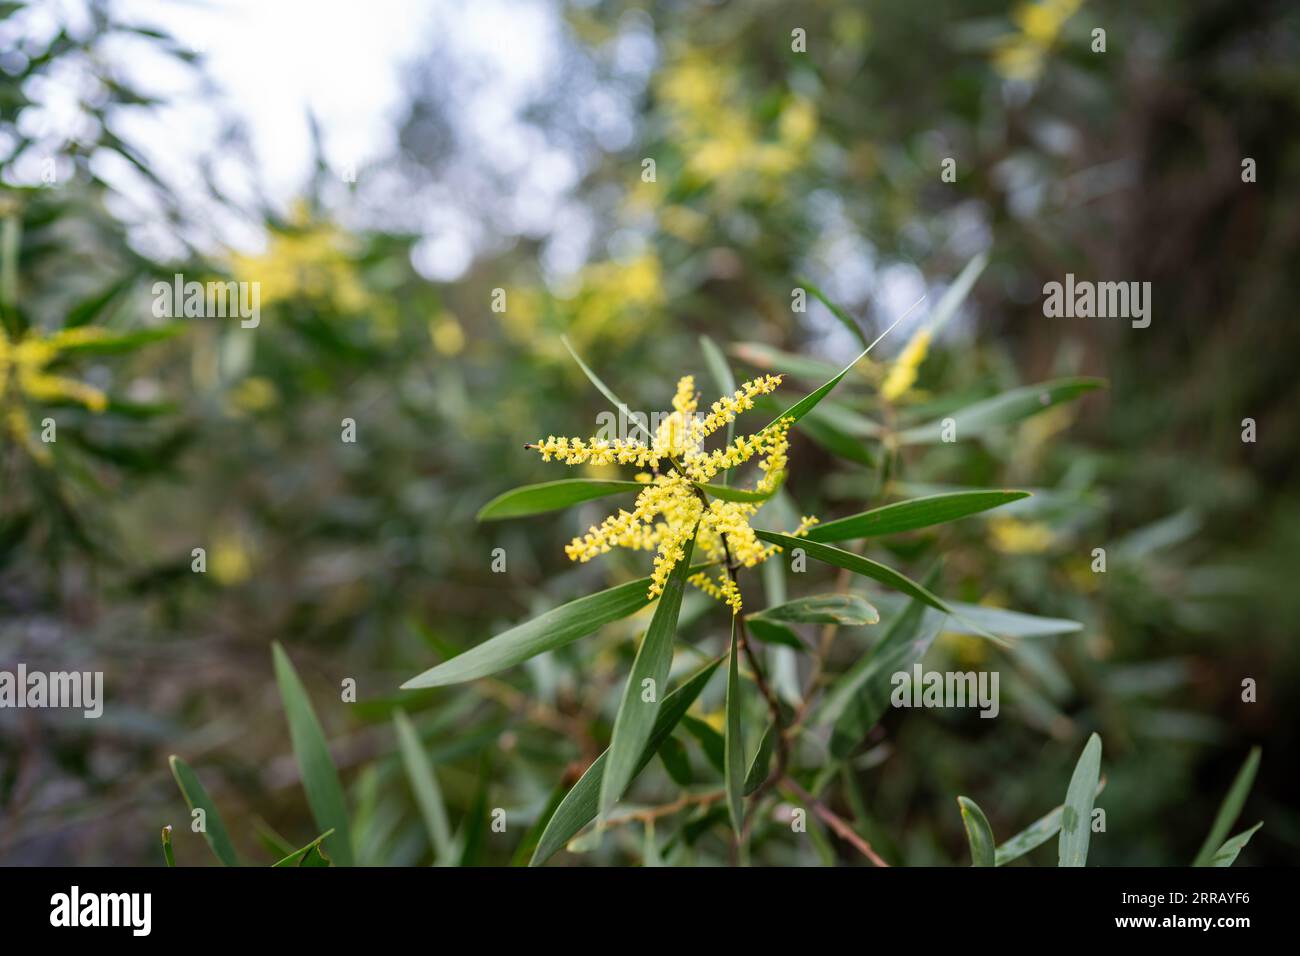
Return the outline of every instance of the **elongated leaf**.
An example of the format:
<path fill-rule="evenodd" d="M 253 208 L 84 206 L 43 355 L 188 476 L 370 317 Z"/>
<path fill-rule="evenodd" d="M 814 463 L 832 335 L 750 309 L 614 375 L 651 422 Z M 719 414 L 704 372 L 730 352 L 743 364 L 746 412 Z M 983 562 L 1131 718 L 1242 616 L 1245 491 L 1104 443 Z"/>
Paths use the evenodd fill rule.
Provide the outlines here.
<path fill-rule="evenodd" d="M 543 864 L 597 816 L 599 797 L 609 751 L 605 750 L 591 765 L 564 798 L 550 818 L 529 864 L 534 867 Z M 666 697 L 655 719 L 654 728 L 643 750 L 634 774 L 639 773 L 652 758 L 659 747 L 669 736 L 708 682 L 722 661 L 721 657 L 704 667 Z"/>
<path fill-rule="evenodd" d="M 795 632 L 786 625 L 760 617 L 752 617 L 747 620 L 750 636 L 765 643 L 774 644 L 788 647 L 798 651 L 806 651 L 808 648 Z"/>
<path fill-rule="evenodd" d="M 567 336 L 561 335 L 561 342 L 591 383 L 607 400 L 611 402 L 624 418 L 637 428 L 649 439 L 654 439 L 649 431 L 618 397 L 581 358 L 568 340 Z"/>
<path fill-rule="evenodd" d="M 768 776 L 773 752 L 775 745 L 775 732 L 774 725 L 769 724 L 760 739 L 758 747 L 749 765 L 744 781 L 743 794 L 748 796 L 754 793 L 765 781 Z"/>
<path fill-rule="evenodd" d="M 743 787 L 745 780 L 745 752 L 741 719 L 741 697 L 738 660 L 740 652 L 735 621 L 733 616 L 725 706 L 725 724 L 724 779 L 728 808 L 734 832 L 739 836 L 742 831 L 744 819 Z"/>
<path fill-rule="evenodd" d="M 863 346 L 867 346 L 867 339 L 858 323 L 841 308 L 833 303 L 820 288 L 806 278 L 801 278 L 796 281 L 809 292 L 829 310 L 832 314 Z"/>
<path fill-rule="evenodd" d="M 100 313 L 117 299 L 135 283 L 137 277 L 132 274 L 115 281 L 97 293 L 79 302 L 70 309 L 64 323 L 64 328 L 73 328 L 85 325 L 93 321 Z"/>
<path fill-rule="evenodd" d="M 473 680 L 513 666 L 538 654 L 555 649 L 594 632 L 606 624 L 633 614 L 649 604 L 648 591 L 651 579 L 643 578 L 574 600 L 513 628 L 405 682 L 401 689 L 427 688 Z"/>
<path fill-rule="evenodd" d="M 905 619 L 898 622 L 896 631 L 887 634 L 885 638 L 833 685 L 819 714 L 819 723 L 834 722 L 830 747 L 833 756 L 844 758 L 852 752 L 881 718 L 889 706 L 895 674 L 909 671 L 913 664 L 921 660 L 942 629 L 947 618 L 942 613 L 926 608 L 918 601 L 913 603 Z"/>
<path fill-rule="evenodd" d="M 1086 865 L 1090 840 L 1093 807 L 1100 775 L 1100 765 L 1102 753 L 1102 742 L 1098 734 L 1092 733 L 1077 763 L 1071 778 L 1062 810 L 1061 827 L 1059 842 L 1059 866 L 1081 867 Z"/>
<path fill-rule="evenodd" d="M 995 866 L 1002 866 L 1017 859 L 1048 841 L 1060 831 L 1064 805 L 1059 805 L 1042 817 L 997 847 L 995 854 Z M 1100 794 L 1104 788 L 1105 782 L 1104 778 L 1099 781 L 1095 796 Z"/>
<path fill-rule="evenodd" d="M 521 841 L 512 856 L 510 865 L 514 867 L 522 867 L 526 866 L 536 850 L 549 822 L 562 803 L 567 791 L 562 780 L 550 793 L 545 806 Z"/>
<path fill-rule="evenodd" d="M 172 828 L 170 824 L 161 827 L 161 839 L 166 867 L 173 868 L 176 866 L 171 840 Z"/>
<path fill-rule="evenodd" d="M 203 809 L 204 830 L 202 834 L 220 863 L 235 867 L 242 865 L 230 839 L 221 817 L 208 793 L 192 769 L 179 757 L 172 755 L 169 759 L 171 770 L 184 799 L 192 812 L 196 809 Z"/>
<path fill-rule="evenodd" d="M 588 479 L 563 479 L 521 487 L 505 492 L 484 505 L 477 515 L 477 521 L 489 521 L 528 516 L 563 509 L 582 502 L 617 494 L 644 491 L 647 485 L 638 482 Z"/>
<path fill-rule="evenodd" d="M 984 813 L 974 800 L 959 795 L 957 799 L 971 852 L 973 867 L 995 867 L 994 839 L 991 828 Z"/>
<path fill-rule="evenodd" d="M 859 438 L 845 432 L 815 412 L 804 417 L 800 426 L 803 433 L 821 447 L 836 456 L 869 467 L 875 467 L 877 463 L 876 457 Z"/>
<path fill-rule="evenodd" d="M 418 733 L 405 713 L 398 708 L 393 716 L 403 763 L 427 830 L 437 863 L 450 864 L 454 858 L 450 823 L 436 776 Z"/>
<path fill-rule="evenodd" d="M 681 725 L 699 744 L 706 758 L 718 773 L 725 773 L 725 743 L 724 736 L 710 724 L 703 720 L 688 714 L 682 718 Z"/>
<path fill-rule="evenodd" d="M 694 543 L 693 535 L 685 544 L 684 553 L 669 575 L 630 672 L 611 736 L 608 766 L 602 780 L 600 805 L 602 818 L 621 797 L 636 771 L 642 751 L 653 730 L 672 662 L 673 642 Z M 650 699 L 644 698 L 648 689 Z"/>
<path fill-rule="evenodd" d="M 274 667 L 281 697 L 290 729 L 292 744 L 309 805 L 320 831 L 334 830 L 325 845 L 331 857 L 342 866 L 352 866 L 354 861 L 348 812 L 342 786 L 322 729 L 305 689 L 287 654 L 278 642 L 273 642 Z"/>
<path fill-rule="evenodd" d="M 1082 623 L 1073 620 L 1038 616 L 1010 610 L 960 602 L 948 602 L 955 612 L 954 617 L 949 620 L 947 629 L 955 633 L 978 634 L 989 632 L 1011 638 L 1032 638 L 1077 632 L 1083 628 Z"/>
<path fill-rule="evenodd" d="M 928 590 L 895 570 L 872 560 L 832 546 L 776 532 L 756 530 L 756 537 L 786 549 L 802 548 L 809 557 L 876 580 L 922 601 L 935 609 L 948 613 L 953 613 L 947 604 Z"/>
<path fill-rule="evenodd" d="M 779 491 L 784 481 L 784 474 L 774 483 L 770 490 L 764 492 L 734 488 L 723 485 L 699 483 L 694 483 L 696 487 L 715 497 L 725 501 L 738 502 L 760 502 L 768 500 Z M 724 477 L 729 473 L 723 472 Z"/>
<path fill-rule="evenodd" d="M 1217 813 L 1209 833 L 1193 862 L 1192 866 L 1201 867 L 1213 865 L 1213 860 L 1239 815 L 1252 786 L 1259 767 L 1261 752 L 1259 747 L 1254 747 L 1250 752 L 1235 778 Z"/>
<path fill-rule="evenodd" d="M 749 620 L 783 621 L 797 623 L 814 623 L 856 626 L 875 624 L 879 622 L 879 614 L 873 606 L 857 594 L 824 594 L 800 598 L 774 607 L 770 607 L 752 616 Z"/>
<path fill-rule="evenodd" d="M 928 328 L 936 335 L 950 320 L 969 293 L 974 284 L 987 265 L 988 254 L 981 252 L 972 257 L 947 289 L 935 307 L 928 322 Z"/>
<path fill-rule="evenodd" d="M 1021 420 L 1092 390 L 1105 387 L 1105 380 L 1094 378 L 1066 378 L 1014 389 L 967 407 L 948 416 L 955 422 L 955 438 L 960 441 L 979 436 L 991 429 Z M 898 439 L 902 444 L 926 444 L 941 441 L 944 429 L 944 418 L 900 432 Z"/>
<path fill-rule="evenodd" d="M 1234 863 L 1242 849 L 1246 846 L 1250 839 L 1263 825 L 1262 820 L 1249 829 L 1227 840 L 1212 857 L 1211 865 L 1215 867 L 1230 867 Z"/>
<path fill-rule="evenodd" d="M 817 525 L 809 530 L 807 539 L 822 542 L 832 542 L 892 534 L 945 523 L 1028 497 L 1030 492 L 1005 490 L 1001 491 L 979 491 L 937 495 L 890 504 L 855 515 Z"/>
<path fill-rule="evenodd" d="M 790 407 L 761 430 L 766 431 L 779 421 L 788 418 L 796 423 L 818 405 L 839 383 L 849 371 L 918 306 L 926 299 L 924 295 L 907 310 L 836 375 L 813 392 Z"/>
<path fill-rule="evenodd" d="M 286 855 L 273 864 L 271 868 L 282 868 L 311 865 L 306 862 L 306 858 L 327 838 L 332 835 L 333 830 L 323 833 L 308 844 Z"/>
<path fill-rule="evenodd" d="M 802 379 L 820 381 L 834 375 L 839 370 L 836 365 L 822 360 L 780 350 L 764 343 L 750 342 L 742 342 L 731 345 L 729 349 L 730 353 L 743 362 L 768 373 L 778 372 Z"/>

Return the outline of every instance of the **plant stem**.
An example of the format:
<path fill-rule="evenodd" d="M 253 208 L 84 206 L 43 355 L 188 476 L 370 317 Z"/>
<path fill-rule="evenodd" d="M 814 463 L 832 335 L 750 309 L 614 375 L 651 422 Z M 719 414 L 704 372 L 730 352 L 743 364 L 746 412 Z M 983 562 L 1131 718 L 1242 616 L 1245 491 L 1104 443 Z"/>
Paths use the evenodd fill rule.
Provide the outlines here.
<path fill-rule="evenodd" d="M 863 838 L 845 821 L 791 778 L 785 777 L 782 781 L 782 785 L 788 788 L 802 801 L 812 807 L 813 811 L 838 835 L 869 859 L 875 866 L 887 868 L 889 865 L 878 855 L 867 841 Z"/>

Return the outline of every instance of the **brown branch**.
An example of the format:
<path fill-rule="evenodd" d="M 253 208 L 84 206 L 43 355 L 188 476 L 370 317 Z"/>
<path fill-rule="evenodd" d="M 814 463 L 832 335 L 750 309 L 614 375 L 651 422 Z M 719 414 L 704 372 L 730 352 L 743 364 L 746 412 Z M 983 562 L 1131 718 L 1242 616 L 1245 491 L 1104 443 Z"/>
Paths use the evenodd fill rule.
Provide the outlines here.
<path fill-rule="evenodd" d="M 815 813 L 838 835 L 870 860 L 875 866 L 887 868 L 889 866 L 874 850 L 869 843 L 858 834 L 851 826 L 828 807 L 805 790 L 791 778 L 787 777 L 781 782 L 804 802 L 812 807 Z"/>

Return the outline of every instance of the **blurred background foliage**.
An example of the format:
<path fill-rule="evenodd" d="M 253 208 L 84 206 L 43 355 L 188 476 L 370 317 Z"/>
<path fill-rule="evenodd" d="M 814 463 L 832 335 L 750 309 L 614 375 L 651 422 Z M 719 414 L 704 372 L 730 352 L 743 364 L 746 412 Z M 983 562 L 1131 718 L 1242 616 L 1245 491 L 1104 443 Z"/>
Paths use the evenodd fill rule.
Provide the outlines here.
<path fill-rule="evenodd" d="M 889 541 L 884 556 L 918 577 L 942 555 L 941 595 L 1084 622 L 1082 632 L 998 647 L 946 633 L 926 663 L 1002 671 L 1003 714 L 891 711 L 822 793 L 895 864 L 966 863 L 957 793 L 975 797 L 1003 838 L 1055 806 L 1089 732 L 1105 737 L 1107 833 L 1094 840 L 1091 862 L 1112 865 L 1189 862 L 1249 745 L 1263 744 L 1262 771 L 1243 821 L 1266 820 L 1242 862 L 1295 863 L 1298 850 L 1295 557 L 1300 550 L 1295 303 L 1300 296 L 1300 10 L 1281 2 L 1222 2 L 631 3 L 594 1 L 553 6 L 557 68 L 528 97 L 504 156 L 465 105 L 497 79 L 458 50 L 454 12 L 409 67 L 392 153 L 352 171 L 332 167 L 323 153 L 292 204 L 223 189 L 222 165 L 259 177 L 237 115 L 220 115 L 223 147 L 183 189 L 165 179 L 121 129 L 166 105 L 122 68 L 137 47 L 206 83 L 203 56 L 110 3 L 81 4 L 54 30 L 33 28 L 33 7 L 0 3 L 0 667 L 105 670 L 108 703 L 98 722 L 53 711 L 0 714 L 0 862 L 158 863 L 157 827 L 172 822 L 181 865 L 209 862 L 168 773 L 167 754 L 181 754 L 205 782 L 246 860 L 315 838 L 275 687 L 270 642 L 284 644 L 318 710 L 349 796 L 359 863 L 427 864 L 434 850 L 400 758 L 391 718 L 403 706 L 434 767 L 468 863 L 509 863 L 529 826 L 604 746 L 643 617 L 621 622 L 554 654 L 469 686 L 402 694 L 397 685 L 434 662 L 565 600 L 647 572 L 633 559 L 569 566 L 562 545 L 605 512 L 600 501 L 564 514 L 479 526 L 474 513 L 498 491 L 557 476 L 520 447 L 547 434 L 590 434 L 604 405 L 559 344 L 563 332 L 634 409 L 661 410 L 681 373 L 711 383 L 697 340 L 704 333 L 725 347 L 736 375 L 787 371 L 793 396 L 817 386 L 858 349 L 819 301 L 793 312 L 792 289 L 813 283 L 875 333 L 924 291 L 932 309 L 975 256 L 988 263 L 928 349 L 906 324 L 835 393 L 840 409 L 884 423 L 883 433 L 850 435 L 848 460 L 833 420 L 795 435 L 790 482 L 774 507 L 830 518 L 930 489 L 1024 486 L 1037 496 L 993 514 Z M 1100 375 L 1110 388 L 956 445 L 895 446 L 887 436 L 1017 386 L 1069 375 Z M 1042 317 L 1041 286 L 1070 272 L 1081 278 L 1151 281 L 1153 324 Z M 154 317 L 150 287 L 175 275 L 261 282 L 261 323 Z M 670 863 L 726 863 L 729 831 L 717 804 L 659 818 L 649 833 Z M 755 836 L 756 862 L 858 862 L 844 843 L 794 839 L 780 822 Z M 654 861 L 639 820 L 556 858 L 568 864 Z M 714 680 L 677 736 L 699 781 L 718 779 L 699 743 L 721 724 L 722 680 Z M 419 268 L 439 216 L 462 223 L 475 254 L 453 281 Z M 679 647 L 725 648 L 725 618 L 702 599 L 685 610 Z M 657 761 L 633 789 L 633 808 L 675 801 L 682 791 Z M 210 240 L 221 216 L 256 225 L 261 244 L 238 250 Z M 33 120 L 51 87 L 73 102 L 70 134 Z M 783 582 L 793 595 L 831 589 L 835 575 L 814 567 Z M 840 639 L 829 667 L 848 667 L 872 638 L 869 630 Z M 547 178 L 569 183 L 558 206 L 536 212 L 529 199 Z M 474 834 L 484 807 L 507 810 L 508 834 Z M 798 690 L 794 661 L 768 649 L 780 686 Z M 1259 681 L 1258 703 L 1240 701 L 1244 677 Z M 1107 549 L 1107 573 L 1089 570 L 1095 547 Z M 1242 158 L 1257 161 L 1258 181 L 1242 183 Z M 356 443 L 339 441 L 342 419 L 356 421 Z M 1257 421 L 1258 442 L 1240 441 L 1245 417 Z M 344 679 L 357 681 L 357 703 L 339 700 Z M 507 574 L 489 568 L 496 547 L 506 549 Z M 1106 53 L 1090 50 L 1096 26 L 1107 30 Z M 57 443 L 40 441 L 44 419 L 57 422 Z M 206 549 L 207 573 L 190 570 L 196 547 Z"/>

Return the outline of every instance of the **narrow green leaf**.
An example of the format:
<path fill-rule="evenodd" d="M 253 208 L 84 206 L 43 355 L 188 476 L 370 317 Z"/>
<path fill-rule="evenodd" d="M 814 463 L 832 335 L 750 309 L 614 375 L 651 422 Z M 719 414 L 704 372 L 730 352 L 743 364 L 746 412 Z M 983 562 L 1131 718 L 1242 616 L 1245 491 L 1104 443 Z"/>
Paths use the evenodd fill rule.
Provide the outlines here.
<path fill-rule="evenodd" d="M 744 785 L 743 794 L 748 796 L 755 792 L 765 781 L 769 773 L 770 764 L 775 742 L 774 725 L 769 724 L 760 740 L 759 745 L 746 774 Z"/>
<path fill-rule="evenodd" d="M 605 815 L 620 798 L 636 772 L 641 754 L 653 731 L 655 720 L 669 676 L 672 659 L 674 638 L 694 542 L 694 532 L 684 546 L 684 553 L 670 573 L 632 666 L 612 732 L 607 769 L 602 779 L 600 798 L 601 816 Z M 648 688 L 650 700 L 643 698 Z"/>
<path fill-rule="evenodd" d="M 490 521 L 529 516 L 563 509 L 579 503 L 617 494 L 644 491 L 647 485 L 633 481 L 583 479 L 563 479 L 511 489 L 483 505 L 477 516 L 477 521 Z"/>
<path fill-rule="evenodd" d="M 738 502 L 760 502 L 768 500 L 779 491 L 784 482 L 784 473 L 776 480 L 770 490 L 763 492 L 733 488 L 723 485 L 699 483 L 694 483 L 696 487 L 715 497 L 725 501 Z M 724 478 L 728 472 L 723 472 Z"/>
<path fill-rule="evenodd" d="M 1217 813 L 1209 833 L 1193 862 L 1193 867 L 1203 867 L 1212 865 L 1216 850 L 1220 848 L 1240 813 L 1253 784 L 1260 762 L 1261 752 L 1259 747 L 1254 747 L 1239 770 Z"/>
<path fill-rule="evenodd" d="M 203 835 L 216 857 L 223 865 L 235 867 L 242 865 L 230 839 L 221 817 L 208 793 L 193 770 L 180 758 L 174 755 L 169 758 L 171 770 L 184 799 L 192 812 L 196 809 L 202 809 L 204 825 Z"/>
<path fill-rule="evenodd" d="M 848 626 L 872 625 L 879 622 L 879 612 L 860 595 L 850 593 L 842 594 L 831 593 L 800 598 L 769 608 L 750 616 L 749 621 L 759 620 L 829 624 Z"/>
<path fill-rule="evenodd" d="M 848 372 L 916 308 L 926 299 L 923 295 L 857 356 L 835 376 L 810 394 L 793 405 L 770 422 L 762 431 L 766 431 L 782 419 L 790 418 L 796 423 L 813 409 L 835 388 Z"/>
<path fill-rule="evenodd" d="M 766 643 L 781 645 L 800 651 L 808 650 L 807 646 L 792 629 L 783 624 L 760 617 L 752 617 L 747 619 L 751 637 Z"/>
<path fill-rule="evenodd" d="M 955 424 L 955 437 L 960 441 L 980 436 L 990 429 L 1015 422 L 1033 415 L 1092 390 L 1105 387 L 1104 380 L 1096 378 L 1066 378 L 1014 389 L 967 407 L 948 416 Z M 926 444 L 941 441 L 944 431 L 944 418 L 903 431 L 897 437 L 902 444 Z"/>
<path fill-rule="evenodd" d="M 718 732 L 712 725 L 687 713 L 681 720 L 681 725 L 699 744 L 706 758 L 718 773 L 725 773 L 725 741 L 722 733 Z"/>
<path fill-rule="evenodd" d="M 76 328 L 90 323 L 106 308 L 135 283 L 136 277 L 133 273 L 113 282 L 100 291 L 80 301 L 69 310 L 64 322 L 64 328 Z"/>
<path fill-rule="evenodd" d="M 513 666 L 538 654 L 555 649 L 594 632 L 606 624 L 626 617 L 650 604 L 647 594 L 651 578 L 643 578 L 574 600 L 504 632 L 405 682 L 401 689 L 429 688 L 473 680 Z"/>
<path fill-rule="evenodd" d="M 972 257 L 947 289 L 935 308 L 927 324 L 933 334 L 937 334 L 950 320 L 967 296 L 988 262 L 988 254 L 981 252 Z"/>
<path fill-rule="evenodd" d="M 798 285 L 802 286 L 827 308 L 837 320 L 857 338 L 861 345 L 866 346 L 868 341 L 859 324 L 841 308 L 832 302 L 819 287 L 806 278 L 800 278 L 796 280 Z"/>
<path fill-rule="evenodd" d="M 809 557 L 873 579 L 920 600 L 932 607 L 946 613 L 953 613 L 948 605 L 924 587 L 914 582 L 899 572 L 872 560 L 832 546 L 776 532 L 756 530 L 755 534 L 761 539 L 789 550 L 795 548 L 802 548 Z"/>
<path fill-rule="evenodd" d="M 1093 807 L 1100 775 L 1102 743 L 1098 734 L 1092 733 L 1076 765 L 1069 784 L 1062 810 L 1061 827 L 1059 842 L 1059 866 L 1081 867 L 1086 865 L 1090 840 Z"/>
<path fill-rule="evenodd" d="M 405 712 L 399 709 L 393 714 L 402 760 L 416 800 L 424 820 L 437 863 L 450 864 L 454 857 L 451 829 L 441 791 L 434 770 L 418 734 Z"/>
<path fill-rule="evenodd" d="M 456 841 L 462 847 L 458 863 L 461 867 L 476 866 L 481 863 L 484 850 L 489 820 L 488 792 L 491 779 L 489 757 L 485 752 L 480 760 L 479 777 L 474 797 L 458 831 Z"/>
<path fill-rule="evenodd" d="M 320 724 L 304 687 L 286 652 L 278 642 L 273 643 L 274 668 L 291 736 L 292 744 L 309 805 L 320 831 L 333 830 L 333 834 L 325 843 L 332 858 L 342 866 L 353 866 L 353 852 L 347 806 L 340 780 Z"/>
<path fill-rule="evenodd" d="M 599 795 L 609 752 L 605 750 L 591 765 L 564 798 L 550 818 L 529 864 L 534 867 L 543 864 L 596 816 L 599 805 Z M 655 719 L 654 729 L 642 752 L 636 773 L 643 769 L 697 698 L 722 661 L 720 657 L 704 667 L 666 697 Z"/>
<path fill-rule="evenodd" d="M 551 792 L 544 808 L 519 844 L 512 856 L 510 865 L 514 867 L 525 867 L 538 847 L 541 838 L 553 816 L 562 803 L 566 793 L 562 780 Z"/>
<path fill-rule="evenodd" d="M 860 438 L 850 435 L 815 412 L 804 417 L 800 426 L 802 432 L 814 442 L 832 454 L 849 461 L 873 468 L 877 466 L 877 459 Z"/>
<path fill-rule="evenodd" d="M 826 361 L 780 350 L 764 343 L 750 342 L 741 342 L 730 345 L 729 352 L 743 362 L 765 372 L 787 374 L 797 378 L 815 381 L 823 380 L 837 373 L 839 367 Z"/>
<path fill-rule="evenodd" d="M 271 868 L 284 868 L 310 864 L 306 863 L 306 858 L 328 837 L 332 835 L 333 830 L 329 830 L 317 837 L 308 844 L 286 855 L 273 864 Z"/>
<path fill-rule="evenodd" d="M 742 732 L 739 669 L 738 661 L 740 652 L 735 619 L 733 615 L 728 676 L 725 704 L 725 722 L 724 779 L 728 808 L 734 832 L 739 836 L 742 831 L 744 816 L 743 790 L 745 771 L 745 752 Z"/>
<path fill-rule="evenodd" d="M 1028 497 L 1030 492 L 1009 491 L 983 491 L 943 494 L 893 503 L 855 515 L 817 525 L 809 530 L 807 539 L 822 542 L 834 542 L 867 537 L 892 534 L 945 523 Z"/>
<path fill-rule="evenodd" d="M 973 867 L 995 867 L 994 839 L 991 828 L 984 813 L 974 800 L 959 795 L 957 799 L 971 852 Z"/>
<path fill-rule="evenodd" d="M 949 605 L 955 611 L 946 628 L 952 632 L 978 635 L 987 632 L 1011 638 L 1034 638 L 1076 632 L 1083 629 L 1082 623 L 1068 619 L 1052 618 L 1028 614 L 1007 609 L 950 601 Z"/>
<path fill-rule="evenodd" d="M 1064 805 L 1059 805 L 1042 817 L 997 847 L 995 854 L 995 866 L 1003 866 L 1023 856 L 1055 836 L 1060 830 Z M 1105 787 L 1105 778 L 1099 780 L 1094 796 L 1099 795 Z"/>
<path fill-rule="evenodd" d="M 686 747 L 675 737 L 670 737 L 664 740 L 659 749 L 658 754 L 671 779 L 680 786 L 687 787 L 695 783 Z"/>
<path fill-rule="evenodd" d="M 168 868 L 174 868 L 176 865 L 173 851 L 171 838 L 172 832 L 172 827 L 169 823 L 161 828 L 161 839 L 165 863 Z"/>
<path fill-rule="evenodd" d="M 909 671 L 913 664 L 921 660 L 943 627 L 947 617 L 914 601 L 877 646 L 861 659 L 832 686 L 819 713 L 818 723 L 833 723 L 830 751 L 835 757 L 848 757 L 880 719 L 889 706 L 894 674 Z"/>
<path fill-rule="evenodd" d="M 1213 856 L 1211 865 L 1215 867 L 1230 867 L 1236 860 L 1240 852 L 1247 844 L 1256 831 L 1262 827 L 1263 822 L 1261 821 L 1249 829 L 1233 837 L 1225 842 Z"/>
<path fill-rule="evenodd" d="M 625 419 L 641 431 L 649 439 L 654 439 L 648 430 L 631 411 L 583 360 L 572 346 L 567 337 L 562 334 L 561 342 L 588 379 L 601 394 L 616 407 Z"/>

